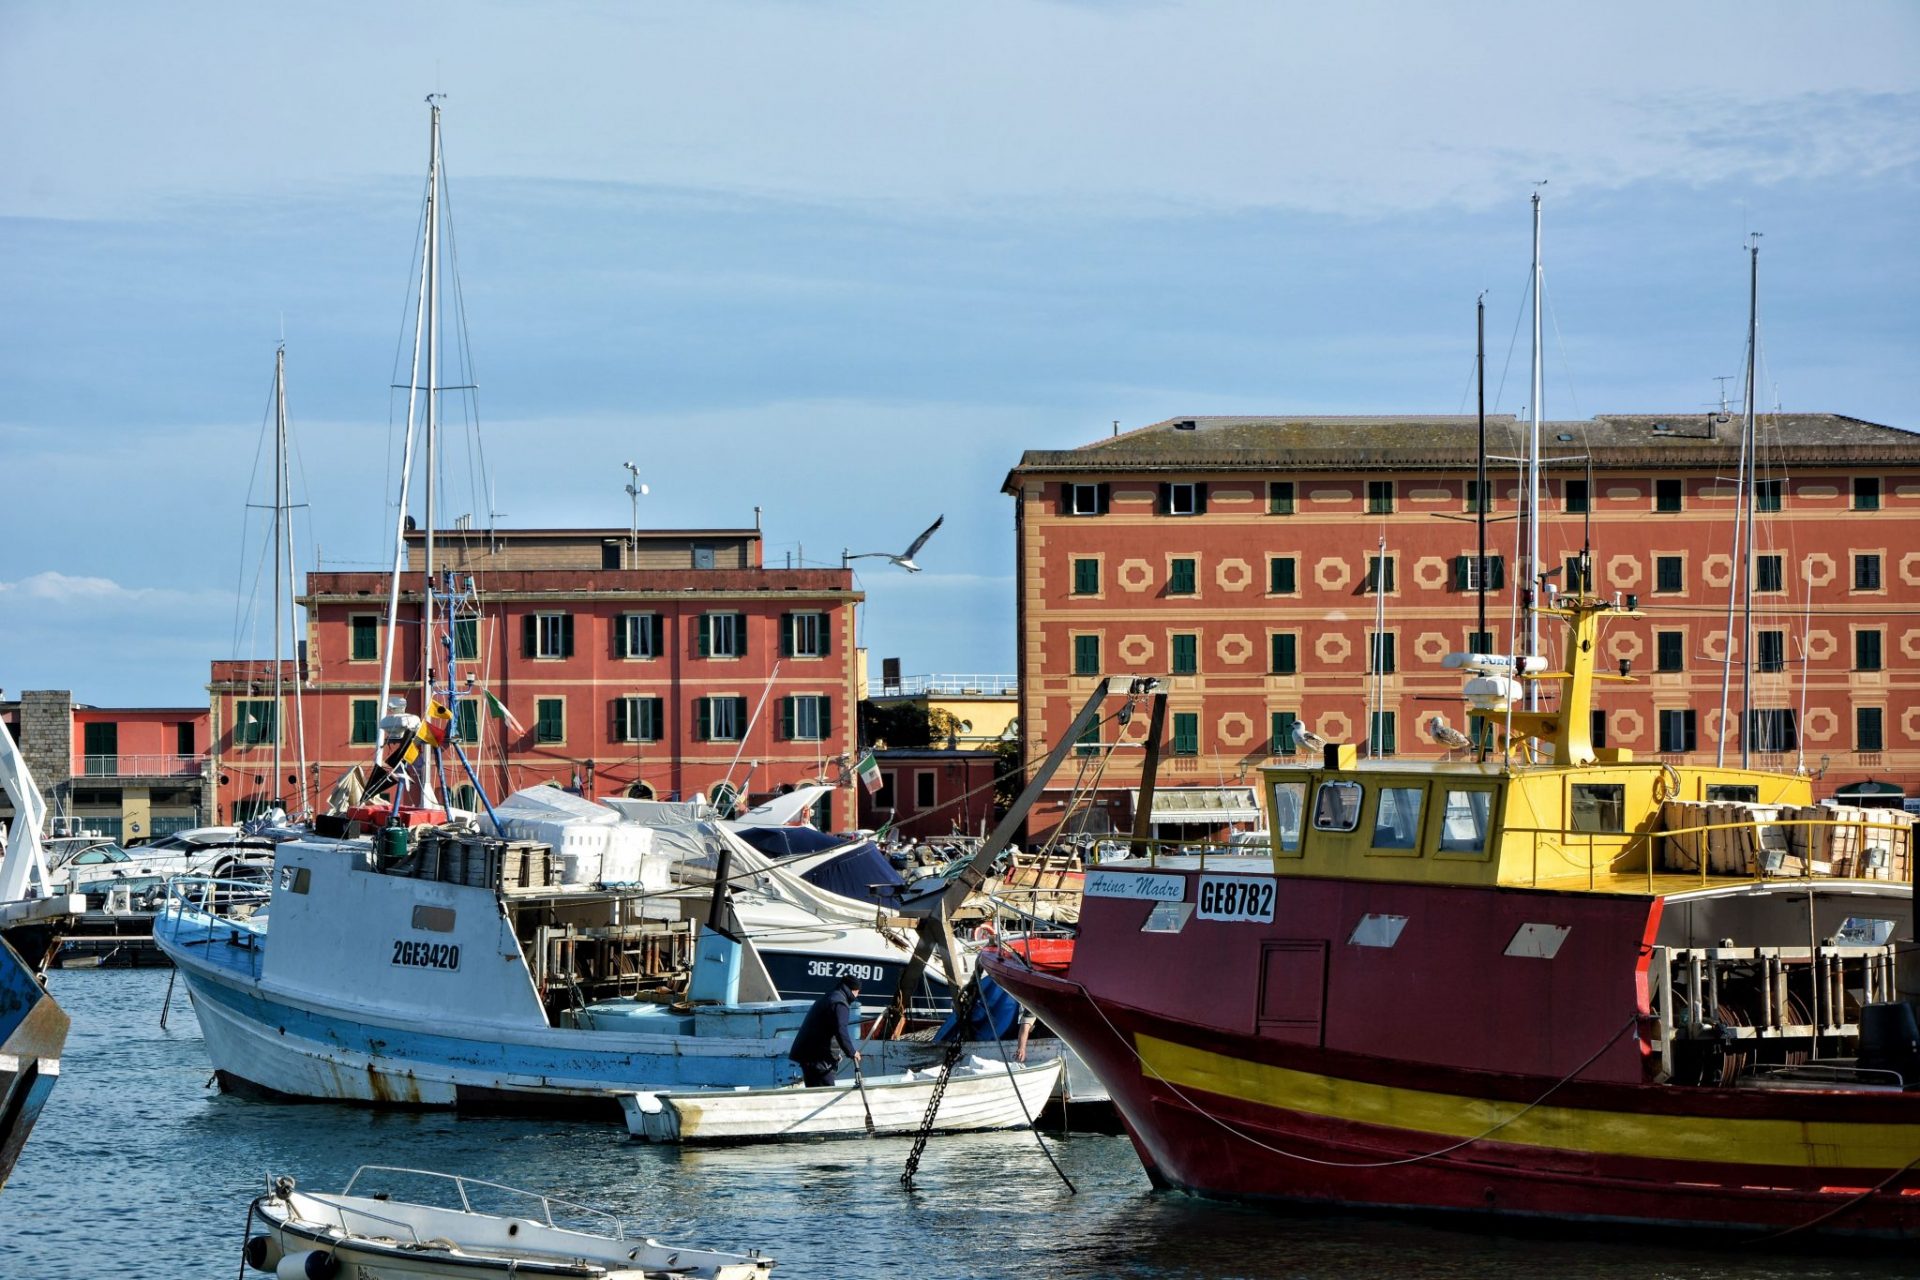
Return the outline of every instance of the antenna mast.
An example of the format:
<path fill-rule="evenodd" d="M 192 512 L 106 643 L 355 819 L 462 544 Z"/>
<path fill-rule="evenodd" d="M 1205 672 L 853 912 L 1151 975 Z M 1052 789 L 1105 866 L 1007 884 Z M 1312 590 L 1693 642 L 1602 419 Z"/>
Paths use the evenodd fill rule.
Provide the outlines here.
<path fill-rule="evenodd" d="M 1540 461 L 1543 385 L 1542 350 L 1542 305 L 1543 273 L 1541 253 L 1542 231 L 1541 197 L 1537 188 L 1532 197 L 1533 232 L 1532 289 L 1533 296 L 1532 377 L 1529 448 L 1527 453 L 1528 521 L 1528 571 L 1529 595 L 1527 657 L 1540 654 L 1537 594 L 1543 586 L 1540 570 Z M 1538 682 L 1528 681 L 1527 686 L 1527 708 L 1534 711 L 1538 705 Z"/>

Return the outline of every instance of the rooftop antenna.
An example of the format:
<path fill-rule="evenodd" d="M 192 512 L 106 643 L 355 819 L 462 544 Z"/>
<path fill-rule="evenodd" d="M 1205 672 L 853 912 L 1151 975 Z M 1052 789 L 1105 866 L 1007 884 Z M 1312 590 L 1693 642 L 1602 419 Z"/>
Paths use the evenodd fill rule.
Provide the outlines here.
<path fill-rule="evenodd" d="M 649 487 L 639 481 L 639 469 L 633 461 L 627 461 L 622 464 L 630 476 L 630 481 L 625 487 L 625 491 L 630 497 L 631 507 L 629 537 L 629 556 L 637 556 L 638 498 L 649 493 Z"/>
<path fill-rule="evenodd" d="M 1724 419 L 1728 415 L 1727 384 L 1736 375 L 1717 375 L 1713 378 L 1719 385 L 1719 405 L 1718 416 Z"/>

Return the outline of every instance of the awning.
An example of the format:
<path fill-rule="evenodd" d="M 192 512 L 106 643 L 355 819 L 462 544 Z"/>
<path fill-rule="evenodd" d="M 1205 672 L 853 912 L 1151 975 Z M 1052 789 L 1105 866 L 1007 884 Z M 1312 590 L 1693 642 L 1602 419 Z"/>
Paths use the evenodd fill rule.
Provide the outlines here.
<path fill-rule="evenodd" d="M 1232 823 L 1255 823 L 1262 820 L 1254 787 L 1172 787 L 1155 789 L 1149 822 L 1158 824 L 1216 825 Z M 1137 813 L 1140 798 L 1137 790 L 1134 795 L 1134 805 Z"/>
<path fill-rule="evenodd" d="M 1836 788 L 1835 798 L 1877 798 L 1886 800 L 1903 799 L 1906 793 L 1899 785 L 1871 780 Z"/>

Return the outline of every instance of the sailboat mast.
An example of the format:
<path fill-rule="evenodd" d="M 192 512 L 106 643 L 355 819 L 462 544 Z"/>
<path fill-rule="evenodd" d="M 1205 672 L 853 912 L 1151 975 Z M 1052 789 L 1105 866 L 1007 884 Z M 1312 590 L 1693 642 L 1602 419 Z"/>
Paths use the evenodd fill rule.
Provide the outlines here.
<path fill-rule="evenodd" d="M 1487 564 L 1487 512 L 1489 504 L 1487 465 L 1485 391 L 1484 293 L 1476 300 L 1476 347 L 1478 448 L 1476 470 L 1478 557 L 1476 566 L 1477 596 L 1477 632 L 1484 637 L 1487 630 L 1486 570 Z"/>
<path fill-rule="evenodd" d="M 1536 189 L 1532 197 L 1533 228 L 1532 295 L 1532 377 L 1529 444 L 1527 456 L 1528 518 L 1528 554 L 1529 596 L 1527 657 L 1540 653 L 1538 602 L 1534 595 L 1543 588 L 1540 555 L 1540 516 L 1541 510 L 1540 463 L 1543 386 L 1543 362 L 1542 293 L 1543 289 L 1541 197 Z M 1526 702 L 1529 710 L 1537 709 L 1538 687 L 1536 682 L 1528 681 Z"/>
<path fill-rule="evenodd" d="M 431 152 L 426 230 L 428 267 L 425 279 L 427 320 L 427 364 L 424 502 L 425 528 L 421 624 L 422 684 L 421 714 L 424 719 L 433 696 L 434 649 L 433 612 L 433 579 L 435 559 L 435 476 L 439 414 L 439 188 L 441 172 L 440 111 L 437 102 L 431 102 Z"/>
<path fill-rule="evenodd" d="M 285 527 L 288 511 L 285 480 L 286 420 L 284 367 L 284 344 L 276 351 L 275 396 L 275 476 L 273 630 L 273 699 L 272 794 L 277 794 L 283 782 L 282 739 L 281 735 L 283 684 L 282 634 L 284 625 L 281 589 L 286 540 Z"/>
<path fill-rule="evenodd" d="M 1750 306 L 1747 363 L 1745 377 L 1745 410 L 1743 449 L 1747 462 L 1747 482 L 1743 496 L 1747 510 L 1743 560 L 1745 568 L 1745 591 L 1743 603 L 1743 630 L 1740 651 L 1742 666 L 1741 766 L 1749 768 L 1752 736 L 1751 689 L 1754 666 L 1753 653 L 1752 595 L 1754 562 L 1754 521 L 1757 510 L 1758 466 L 1755 402 L 1757 330 L 1757 284 L 1758 240 L 1757 235 L 1750 245 Z"/>

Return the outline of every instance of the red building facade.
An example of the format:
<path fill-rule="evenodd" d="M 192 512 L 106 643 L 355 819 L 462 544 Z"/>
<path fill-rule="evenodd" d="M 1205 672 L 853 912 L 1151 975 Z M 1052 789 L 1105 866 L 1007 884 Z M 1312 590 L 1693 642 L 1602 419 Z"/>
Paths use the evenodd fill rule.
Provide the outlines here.
<path fill-rule="evenodd" d="M 923 749 L 885 749 L 873 751 L 883 784 L 870 795 L 863 790 L 859 798 L 860 826 L 871 830 L 885 827 L 901 836 L 917 839 L 931 839 L 955 835 L 986 835 L 997 821 L 997 804 L 994 785 L 1000 758 L 989 750 L 927 748 Z"/>
<path fill-rule="evenodd" d="M 780 785 L 839 775 L 855 741 L 854 607 L 861 598 L 844 569 L 770 569 L 762 566 L 759 531 L 534 530 L 509 532 L 446 531 L 436 535 L 436 560 L 463 593 L 451 629 L 458 737 L 489 796 L 548 781 L 592 796 L 631 795 L 664 799 L 772 792 Z M 310 783 L 322 796 L 356 763 L 365 771 L 377 751 L 380 685 L 387 641 L 385 573 L 313 573 L 307 577 L 303 699 Z M 280 732 L 283 762 L 292 760 L 293 693 L 272 709 L 269 669 L 239 680 L 215 667 L 213 735 L 221 766 L 223 812 L 243 811 L 269 797 L 256 782 Z M 419 640 L 421 535 L 413 534 L 414 573 L 402 599 L 393 691 L 417 712 L 423 657 Z M 842 826 L 854 817 L 844 789 L 817 818 Z M 457 804 L 475 801 L 470 780 L 452 763 L 447 784 Z M 435 688 L 444 689 L 446 658 L 435 656 Z"/>
<path fill-rule="evenodd" d="M 1029 761 L 1039 759 L 1103 673 L 1163 676 L 1171 688 L 1160 787 L 1223 788 L 1255 781 L 1254 768 L 1289 747 L 1294 721 L 1331 740 L 1361 743 L 1374 755 L 1445 753 L 1428 726 L 1435 715 L 1465 731 L 1460 674 L 1439 666 L 1447 652 L 1523 650 L 1515 587 L 1535 575 L 1521 560 L 1520 478 L 1511 461 L 1489 467 L 1487 561 L 1477 558 L 1477 430 L 1472 418 L 1174 419 L 1072 450 L 1027 452 L 1004 486 L 1017 503 L 1021 716 Z M 1603 640 L 1608 665 L 1627 664 L 1634 680 L 1602 687 L 1596 741 L 1647 758 L 1740 762 L 1743 744 L 1754 767 L 1807 769 L 1822 796 L 1871 783 L 1920 795 L 1920 435 L 1832 415 L 1770 415 L 1761 421 L 1754 494 L 1751 646 L 1742 602 L 1728 631 L 1729 592 L 1744 585 L 1746 560 L 1735 540 L 1740 423 L 1721 416 L 1607 416 L 1546 426 L 1540 572 L 1553 591 L 1577 579 L 1588 542 L 1592 590 L 1636 599 L 1643 618 L 1615 620 Z M 1142 753 L 1119 750 L 1108 763 L 1090 816 L 1071 819 L 1095 830 L 1130 825 Z M 1524 452 L 1524 424 L 1489 418 L 1487 453 L 1511 459 Z M 1061 823 L 1072 779 L 1063 776 L 1030 821 L 1036 835 Z M 1143 715 L 1125 729 L 1102 725 L 1101 742 L 1144 735 Z M 1550 621 L 1541 629 L 1544 655 L 1554 660 L 1559 633 Z M 1488 636 L 1478 634 L 1479 584 L 1487 583 Z M 1721 714 L 1721 678 L 1731 650 L 1729 713 Z"/>
<path fill-rule="evenodd" d="M 17 700 L 0 704 L 0 715 L 15 738 L 48 805 L 56 834 L 84 831 L 135 844 L 212 821 L 207 776 L 208 713 L 204 708 L 107 708 L 74 702 L 68 690 L 26 691 Z M 11 806 L 0 795 L 0 823 L 11 821 Z"/>

